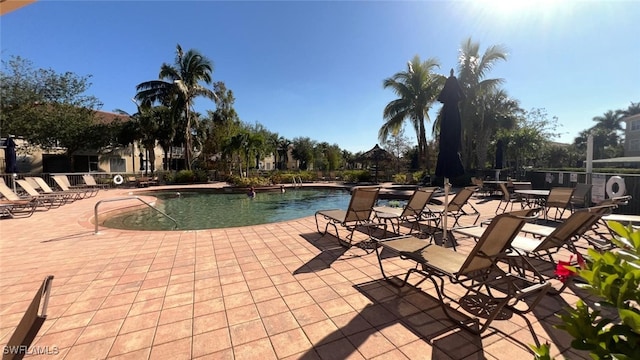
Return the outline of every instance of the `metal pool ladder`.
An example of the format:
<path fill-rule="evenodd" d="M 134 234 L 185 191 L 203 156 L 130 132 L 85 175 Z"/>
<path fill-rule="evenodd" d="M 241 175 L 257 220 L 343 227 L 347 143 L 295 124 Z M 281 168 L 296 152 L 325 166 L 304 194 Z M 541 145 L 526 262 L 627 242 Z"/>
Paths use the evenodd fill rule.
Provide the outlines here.
<path fill-rule="evenodd" d="M 294 188 L 298 187 L 302 187 L 302 180 L 300 176 L 297 177 L 299 182 L 299 184 L 296 180 L 296 176 L 293 176 L 292 179 L 293 186 Z"/>
<path fill-rule="evenodd" d="M 137 196 L 128 196 L 124 197 L 105 199 L 98 201 L 94 207 L 95 230 L 94 234 L 98 234 L 99 230 L 98 213 L 98 208 L 101 203 L 106 202 L 112 202 L 126 200 L 131 200 L 136 199 L 167 218 L 171 220 L 174 224 L 174 230 L 178 227 L 178 223 L 175 219 L 164 212 L 158 209 L 146 201 L 141 198 Z"/>

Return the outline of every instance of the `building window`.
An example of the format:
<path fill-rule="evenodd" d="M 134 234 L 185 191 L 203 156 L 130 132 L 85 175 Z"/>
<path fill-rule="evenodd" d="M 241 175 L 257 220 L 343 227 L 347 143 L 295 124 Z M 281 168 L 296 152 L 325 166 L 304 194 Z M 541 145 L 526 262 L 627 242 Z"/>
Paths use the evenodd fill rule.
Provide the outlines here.
<path fill-rule="evenodd" d="M 74 155 L 74 172 L 95 172 L 99 170 L 99 166 L 98 156 L 80 155 Z"/>
<path fill-rule="evenodd" d="M 640 139 L 632 139 L 630 140 L 629 141 L 629 151 L 640 151 Z"/>
<path fill-rule="evenodd" d="M 640 131 L 640 119 L 636 120 L 632 120 L 630 123 L 630 131 Z"/>
<path fill-rule="evenodd" d="M 110 168 L 110 172 L 126 172 L 126 164 L 125 159 L 121 158 L 110 158 L 109 162 Z"/>

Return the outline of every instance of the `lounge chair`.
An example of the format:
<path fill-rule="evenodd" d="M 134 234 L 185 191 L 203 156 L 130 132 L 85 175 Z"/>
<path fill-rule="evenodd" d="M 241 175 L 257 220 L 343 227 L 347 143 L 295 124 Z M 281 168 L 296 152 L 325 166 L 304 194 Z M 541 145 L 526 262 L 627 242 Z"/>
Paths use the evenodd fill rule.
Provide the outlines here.
<path fill-rule="evenodd" d="M 77 187 L 72 189 L 68 179 L 65 175 L 54 175 L 53 178 L 58 186 L 63 191 L 74 191 L 78 193 L 81 193 L 83 198 L 95 196 L 99 190 L 95 188 L 79 188 Z"/>
<path fill-rule="evenodd" d="M 351 198 L 347 210 L 336 209 L 326 210 L 320 210 L 315 213 L 315 220 L 318 233 L 325 235 L 330 225 L 334 228 L 336 237 L 342 246 L 343 242 L 339 235 L 338 225 L 350 231 L 346 238 L 348 245 L 352 246 L 353 236 L 355 231 L 358 227 L 365 226 L 370 236 L 371 234 L 370 230 L 372 226 L 378 226 L 379 224 L 371 220 L 373 210 L 379 191 L 379 187 L 357 187 L 352 190 Z M 319 217 L 324 218 L 327 222 L 323 231 L 320 230 Z"/>
<path fill-rule="evenodd" d="M 471 181 L 472 185 L 474 185 L 474 192 L 483 194 L 483 196 L 491 195 L 493 191 L 493 189 L 487 186 L 481 178 L 473 177 L 472 176 Z"/>
<path fill-rule="evenodd" d="M 578 238 L 583 236 L 586 231 L 590 230 L 605 213 L 609 210 L 610 206 L 602 206 L 577 210 L 556 227 L 551 227 L 534 224 L 526 224 L 521 231 L 534 236 L 532 237 L 519 237 L 514 240 L 511 246 L 517 251 L 522 252 L 537 257 L 548 256 L 550 261 L 555 262 L 552 255 L 558 252 L 560 248 L 565 247 L 573 253 L 577 253 L 574 242 Z"/>
<path fill-rule="evenodd" d="M 426 211 L 428 217 L 434 216 L 438 216 L 441 218 L 445 216 L 450 216 L 454 218 L 454 221 L 451 227 L 459 226 L 459 221 L 462 216 L 476 216 L 474 223 L 476 223 L 480 216 L 479 212 L 469 201 L 474 192 L 477 187 L 466 187 L 459 190 L 450 200 L 446 208 L 442 205 L 428 204 Z"/>
<path fill-rule="evenodd" d="M 574 211 L 578 208 L 582 208 L 587 207 L 592 203 L 588 198 L 590 192 L 593 184 L 587 184 L 577 183 L 575 187 L 572 195 L 570 200 L 571 210 Z"/>
<path fill-rule="evenodd" d="M 504 259 L 524 277 L 527 270 L 531 271 L 532 276 L 539 281 L 544 281 L 545 277 L 527 258 L 534 258 L 555 264 L 556 260 L 552 257 L 564 247 L 574 254 L 578 252 L 574 243 L 578 238 L 583 237 L 584 233 L 593 227 L 602 215 L 608 211 L 609 205 L 578 210 L 573 213 L 556 227 L 525 223 L 521 229 L 522 235 L 516 235 L 511 243 L 512 255 Z M 484 227 L 475 226 L 471 227 L 454 229 L 453 231 L 470 237 L 479 238 L 488 230 Z M 565 289 L 565 285 L 559 291 Z"/>
<path fill-rule="evenodd" d="M 14 217 L 12 211 L 14 206 L 9 203 L 6 203 L 0 202 L 0 218 L 5 218 L 5 217 L 9 218 L 13 218 Z"/>
<path fill-rule="evenodd" d="M 509 207 L 509 211 L 513 211 L 513 207 L 514 203 L 519 203 L 521 209 L 525 207 L 522 202 L 522 200 L 510 192 L 506 184 L 502 183 L 499 183 L 499 186 L 502 193 L 502 197 L 496 209 L 495 214 L 497 215 L 506 212 Z"/>
<path fill-rule="evenodd" d="M 555 220 L 561 219 L 566 209 L 571 209 L 571 200 L 573 193 L 575 190 L 574 188 L 560 187 L 553 187 L 550 191 L 548 196 L 544 204 L 546 208 L 545 218 L 549 219 L 549 213 L 552 207 L 556 209 L 554 217 L 554 221 Z"/>
<path fill-rule="evenodd" d="M 34 197 L 21 197 L 8 187 L 2 178 L 0 178 L 0 193 L 5 199 L 0 201 L 0 205 L 4 206 L 3 213 L 12 217 L 28 217 L 32 215 L 38 207 L 42 206 L 48 209 L 50 206 Z"/>
<path fill-rule="evenodd" d="M 545 277 L 527 258 L 535 258 L 544 261 L 547 256 L 552 266 L 558 263 L 553 256 L 558 253 L 561 248 L 565 247 L 573 254 L 579 254 L 575 246 L 575 241 L 580 238 L 590 239 L 584 236 L 586 231 L 592 228 L 599 220 L 603 214 L 607 211 L 607 207 L 593 207 L 576 211 L 555 228 L 552 232 L 545 236 L 541 236 L 542 232 L 538 229 L 527 229 L 523 227 L 523 230 L 536 236 L 534 237 L 518 237 L 513 241 L 511 245 L 517 256 L 512 257 L 512 262 L 520 260 L 516 267 L 521 270 L 524 275 L 525 270 L 530 270 L 535 278 L 544 279 Z M 570 283 L 565 280 L 561 288 L 556 291 L 561 292 Z"/>
<path fill-rule="evenodd" d="M 604 201 L 593 207 L 584 209 L 579 209 L 574 212 L 586 211 L 595 213 L 596 217 L 591 221 L 586 223 L 579 233 L 574 237 L 580 237 L 587 241 L 595 250 L 602 251 L 611 250 L 614 246 L 607 236 L 613 236 L 610 232 L 604 221 L 604 217 L 611 213 L 618 205 L 615 201 Z M 537 224 L 525 224 L 522 231 L 542 239 L 549 236 L 556 231 L 557 227 L 548 226 Z M 600 224 L 604 224 L 604 227 L 607 229 L 606 234 L 598 230 Z"/>
<path fill-rule="evenodd" d="M 21 359 L 27 354 L 30 347 L 37 334 L 47 318 L 46 312 L 50 294 L 52 281 L 55 276 L 49 275 L 44 280 L 15 330 L 4 348 L 2 360 L 17 360 Z"/>
<path fill-rule="evenodd" d="M 87 187 L 90 187 L 102 189 L 107 189 L 109 185 L 104 183 L 98 184 L 93 176 L 89 174 L 84 174 L 82 177 Z"/>
<path fill-rule="evenodd" d="M 409 235 L 415 230 L 420 230 L 420 221 L 428 220 L 436 222 L 436 227 L 440 217 L 433 216 L 430 218 L 426 218 L 424 211 L 427 205 L 433 196 L 436 188 L 431 188 L 429 189 L 416 189 L 409 199 L 406 206 L 402 208 L 395 208 L 387 206 L 374 207 L 375 216 L 376 218 L 385 222 L 390 221 L 394 232 L 400 235 L 400 222 L 411 224 Z M 397 231 L 393 221 L 398 225 Z"/>
<path fill-rule="evenodd" d="M 505 272 L 496 264 L 502 259 L 507 257 L 511 242 L 518 233 L 524 224 L 525 218 L 506 213 L 495 217 L 468 255 L 457 252 L 450 248 L 445 248 L 411 236 L 377 241 L 380 247 L 375 250 L 383 277 L 393 285 L 399 287 L 406 285 L 410 275 L 416 273 L 425 276 L 417 284 L 427 279 L 433 283 L 443 311 L 451 320 L 468 331 L 479 334 L 488 328 L 492 321 L 505 310 L 521 315 L 528 324 L 537 343 L 537 339 L 529 322 L 523 315 L 531 311 L 542 298 L 551 285 L 547 282 L 532 282 L 516 275 Z M 475 295 L 489 300 L 485 307 L 484 323 L 479 317 L 473 317 L 471 326 L 453 316 L 445 302 L 445 298 L 461 305 Z M 397 284 L 385 273 L 382 252 L 388 250 L 413 263 L 409 268 L 401 284 Z M 460 286 L 467 290 L 463 297 L 453 298 L 445 293 L 445 286 Z"/>
<path fill-rule="evenodd" d="M 36 189 L 32 187 L 30 183 L 23 179 L 15 180 L 21 188 L 30 196 L 44 203 L 49 205 L 49 207 L 58 207 L 65 204 L 71 200 L 69 195 L 60 193 L 47 194 L 43 194 L 39 193 Z"/>
<path fill-rule="evenodd" d="M 26 177 L 27 181 L 31 184 L 35 183 L 38 187 L 45 194 L 63 194 L 69 197 L 68 198 L 67 201 L 73 201 L 84 198 L 86 193 L 84 190 L 80 190 L 54 191 L 46 182 L 43 178 L 39 177 Z"/>

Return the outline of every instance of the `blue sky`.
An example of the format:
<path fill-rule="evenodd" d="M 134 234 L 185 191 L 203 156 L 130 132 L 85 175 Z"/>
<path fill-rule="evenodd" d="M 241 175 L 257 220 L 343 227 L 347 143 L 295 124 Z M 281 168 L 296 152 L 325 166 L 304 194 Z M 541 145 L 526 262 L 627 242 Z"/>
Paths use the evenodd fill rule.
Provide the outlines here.
<path fill-rule="evenodd" d="M 440 61 L 442 75 L 456 67 L 459 45 L 469 37 L 480 43 L 482 51 L 492 45 L 502 45 L 508 50 L 509 60 L 497 64 L 487 77 L 504 79 L 504 89 L 526 109 L 544 108 L 550 117 L 557 116 L 562 136 L 556 141 L 571 142 L 579 132 L 593 125 L 592 118 L 609 110 L 624 109 L 632 102 L 640 102 L 640 48 L 637 37 L 640 1 L 421 1 L 405 2 L 343 1 L 294 2 L 142 1 L 67 1 L 41 0 L 3 16 L 0 20 L 1 59 L 17 55 L 33 61 L 35 67 L 92 76 L 90 92 L 101 100 L 107 112 L 118 108 L 135 113 L 135 106 L 131 101 L 138 83 L 156 78 L 162 62 L 173 63 L 177 43 L 185 49 L 196 49 L 214 62 L 214 81 L 223 81 L 236 97 L 235 107 L 243 122 L 262 124 L 268 129 L 290 139 L 301 136 L 334 144 L 353 152 L 368 150 L 378 142 L 377 133 L 383 123 L 382 110 L 395 95 L 382 87 L 382 80 L 406 69 L 407 61 L 417 54 L 424 60 L 433 57 Z M 196 110 L 204 112 L 215 105 L 201 98 L 196 103 Z M 411 126 L 405 132 L 413 136 Z"/>

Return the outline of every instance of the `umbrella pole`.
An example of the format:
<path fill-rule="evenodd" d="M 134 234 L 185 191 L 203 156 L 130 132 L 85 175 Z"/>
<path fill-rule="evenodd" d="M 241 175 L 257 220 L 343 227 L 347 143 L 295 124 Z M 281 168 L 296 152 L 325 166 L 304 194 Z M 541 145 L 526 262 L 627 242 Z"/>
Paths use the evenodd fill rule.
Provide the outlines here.
<path fill-rule="evenodd" d="M 447 220 L 448 216 L 447 212 L 448 202 L 449 204 L 448 199 L 450 187 L 449 179 L 446 177 L 444 178 L 445 198 L 444 206 L 443 219 L 443 233 L 442 246 L 444 246 L 447 239 Z"/>

